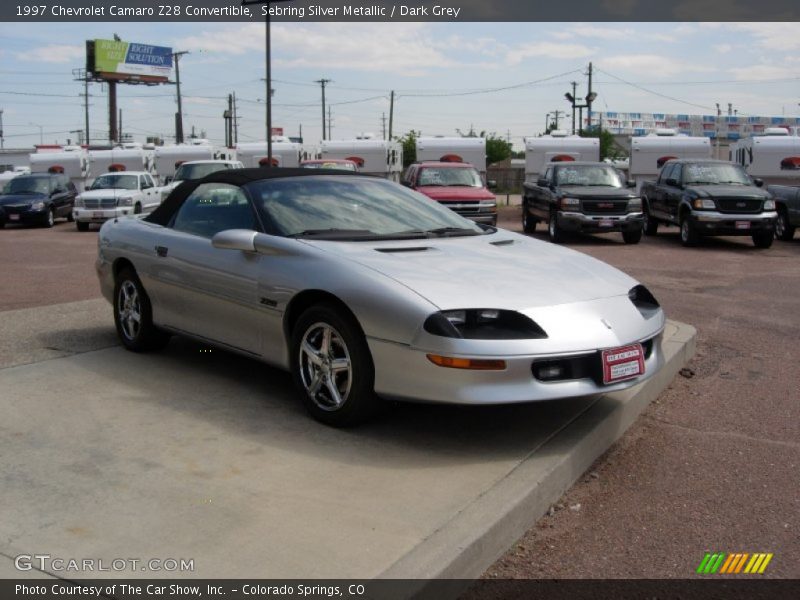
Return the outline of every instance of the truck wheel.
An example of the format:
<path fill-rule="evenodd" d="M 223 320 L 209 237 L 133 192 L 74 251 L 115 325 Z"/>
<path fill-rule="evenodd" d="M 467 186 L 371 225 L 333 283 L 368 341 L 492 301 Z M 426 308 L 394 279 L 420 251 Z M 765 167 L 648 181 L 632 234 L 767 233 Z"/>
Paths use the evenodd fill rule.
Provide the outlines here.
<path fill-rule="evenodd" d="M 650 214 L 649 209 L 645 201 L 644 208 L 644 220 L 643 229 L 645 234 L 649 236 L 654 236 L 657 234 L 658 226 L 658 221 L 653 218 Z"/>
<path fill-rule="evenodd" d="M 70 210 L 67 214 L 67 222 L 73 222 L 74 220 L 74 216 L 72 210 Z"/>
<path fill-rule="evenodd" d="M 680 222 L 680 236 L 681 242 L 684 246 L 689 247 L 696 246 L 700 240 L 700 236 L 692 224 L 688 216 L 683 216 Z"/>
<path fill-rule="evenodd" d="M 76 224 L 77 230 L 81 232 L 85 232 L 89 231 L 89 223 L 87 222 L 83 222 L 77 221 Z"/>
<path fill-rule="evenodd" d="M 775 237 L 780 240 L 785 241 L 792 241 L 795 231 L 795 227 L 790 224 L 787 212 L 785 208 L 780 208 L 778 214 L 775 226 Z"/>
<path fill-rule="evenodd" d="M 625 244 L 635 244 L 639 243 L 642 237 L 642 229 L 637 229 L 630 231 L 623 231 L 622 234 L 623 240 Z"/>
<path fill-rule="evenodd" d="M 753 234 L 752 239 L 755 247 L 765 249 L 771 247 L 774 237 L 774 233 L 768 230 L 766 231 L 761 231 Z"/>
<path fill-rule="evenodd" d="M 552 243 L 562 243 L 564 239 L 564 234 L 557 221 L 557 211 L 551 210 L 549 219 L 548 224 L 548 232 L 549 238 Z"/>
<path fill-rule="evenodd" d="M 55 211 L 52 207 L 47 210 L 44 221 L 43 226 L 47 228 L 52 228 L 55 223 Z"/>
<path fill-rule="evenodd" d="M 522 228 L 525 233 L 534 233 L 537 225 L 537 221 L 531 217 L 528 211 L 527 202 L 523 200 L 522 209 Z"/>
<path fill-rule="evenodd" d="M 137 202 L 134 207 L 134 214 L 139 214 L 142 212 L 142 208 L 141 204 Z"/>

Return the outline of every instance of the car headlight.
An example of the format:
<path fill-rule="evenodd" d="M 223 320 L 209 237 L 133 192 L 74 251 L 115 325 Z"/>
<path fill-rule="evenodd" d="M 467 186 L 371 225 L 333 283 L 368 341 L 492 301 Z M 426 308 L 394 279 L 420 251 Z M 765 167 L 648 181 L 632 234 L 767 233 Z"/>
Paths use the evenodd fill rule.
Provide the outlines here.
<path fill-rule="evenodd" d="M 627 212 L 642 212 L 642 202 L 641 198 L 633 198 L 628 201 Z"/>
<path fill-rule="evenodd" d="M 630 289 L 627 296 L 643 316 L 648 319 L 655 315 L 659 311 L 660 307 L 658 302 L 649 290 L 644 286 L 640 284 Z"/>
<path fill-rule="evenodd" d="M 496 309 L 464 309 L 437 312 L 428 317 L 423 325 L 426 332 L 443 337 L 471 339 L 544 339 L 548 337 L 544 330 L 532 320 L 523 314 L 512 311 Z"/>
<path fill-rule="evenodd" d="M 43 201 L 33 201 L 30 206 L 31 210 L 41 210 L 43 209 L 45 205 Z"/>
<path fill-rule="evenodd" d="M 715 202 L 711 199 L 696 198 L 692 203 L 692 205 L 695 209 L 706 210 L 712 210 L 716 208 Z"/>
<path fill-rule="evenodd" d="M 74 207 L 79 208 L 83 208 L 86 206 L 82 197 L 78 196 L 75 200 L 74 203 Z"/>
<path fill-rule="evenodd" d="M 576 198 L 564 197 L 560 199 L 560 204 L 562 208 L 567 209 L 569 208 L 576 209 L 580 206 L 580 200 Z"/>
<path fill-rule="evenodd" d="M 132 206 L 133 204 L 133 197 L 129 197 L 125 196 L 127 197 L 119 197 L 118 200 L 118 206 Z"/>
<path fill-rule="evenodd" d="M 775 202 L 773 199 L 766 199 L 764 203 L 763 209 L 766 210 L 775 210 L 776 207 Z"/>

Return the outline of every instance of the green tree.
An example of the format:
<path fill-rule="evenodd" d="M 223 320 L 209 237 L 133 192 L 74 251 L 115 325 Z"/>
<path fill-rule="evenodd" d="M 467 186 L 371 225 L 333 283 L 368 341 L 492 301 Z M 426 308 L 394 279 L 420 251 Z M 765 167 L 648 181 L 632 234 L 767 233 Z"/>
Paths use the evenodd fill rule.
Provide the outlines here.
<path fill-rule="evenodd" d="M 487 165 L 503 161 L 511 156 L 512 152 L 512 145 L 507 141 L 492 134 L 486 138 Z"/>
<path fill-rule="evenodd" d="M 421 131 L 417 131 L 411 130 L 402 137 L 398 138 L 402 145 L 403 151 L 403 164 L 404 168 L 408 167 L 412 163 L 416 162 L 416 139 L 421 136 Z"/>
<path fill-rule="evenodd" d="M 581 132 L 581 137 L 590 137 L 599 138 L 600 142 L 600 160 L 604 160 L 606 158 L 617 158 L 619 153 L 615 145 L 613 134 L 607 130 L 601 130 L 597 128 L 594 128 L 590 131 L 585 131 Z"/>

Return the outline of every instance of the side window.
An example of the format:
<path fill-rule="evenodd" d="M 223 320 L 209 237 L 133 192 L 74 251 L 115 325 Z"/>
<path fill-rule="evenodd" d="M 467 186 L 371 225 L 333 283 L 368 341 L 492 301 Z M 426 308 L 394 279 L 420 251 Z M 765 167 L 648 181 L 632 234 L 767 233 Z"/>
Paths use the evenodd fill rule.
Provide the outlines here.
<path fill-rule="evenodd" d="M 672 178 L 676 180 L 679 184 L 681 183 L 682 171 L 682 165 L 680 164 L 676 164 L 673 168 L 671 175 Z"/>
<path fill-rule="evenodd" d="M 208 183 L 198 186 L 186 200 L 178 211 L 173 220 L 172 226 L 175 230 L 203 237 L 210 238 L 220 231 L 231 229 L 257 229 L 256 222 L 253 210 L 247 197 L 239 187 L 227 184 L 215 183 Z"/>
<path fill-rule="evenodd" d="M 675 165 L 673 164 L 668 164 L 662 169 L 659 180 L 660 183 L 665 183 L 667 179 L 671 178 Z"/>
<path fill-rule="evenodd" d="M 544 177 L 548 182 L 552 182 L 553 174 L 553 169 L 552 167 L 548 167 L 545 172 Z"/>
<path fill-rule="evenodd" d="M 145 177 L 148 184 L 148 187 L 151 188 L 155 187 L 155 183 L 151 175 L 146 173 Z"/>

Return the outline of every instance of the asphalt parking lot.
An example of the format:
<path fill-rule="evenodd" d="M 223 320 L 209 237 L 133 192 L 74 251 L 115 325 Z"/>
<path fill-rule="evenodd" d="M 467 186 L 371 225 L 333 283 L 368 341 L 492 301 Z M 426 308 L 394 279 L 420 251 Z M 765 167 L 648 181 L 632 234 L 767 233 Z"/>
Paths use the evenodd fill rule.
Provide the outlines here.
<path fill-rule="evenodd" d="M 776 553 L 767 576 L 799 577 L 798 494 L 800 373 L 796 367 L 800 301 L 800 241 L 777 243 L 769 250 L 755 250 L 746 238 L 709 240 L 701 249 L 682 249 L 674 232 L 667 231 L 636 246 L 626 246 L 613 234 L 571 239 L 567 245 L 624 269 L 652 289 L 670 317 L 699 328 L 698 351 L 685 377 L 678 377 L 617 444 L 483 577 L 690 577 L 705 551 Z M 271 509 L 250 503 L 262 494 L 285 494 L 263 482 L 241 483 L 265 461 L 264 447 L 279 451 L 286 465 L 299 464 L 322 473 L 340 463 L 359 464 L 368 477 L 378 477 L 388 460 L 396 467 L 385 476 L 386 493 L 346 514 L 355 519 L 386 502 L 414 502 L 402 494 L 402 470 L 421 466 L 434 454 L 442 459 L 429 466 L 430 494 L 445 493 L 438 479 L 464 460 L 482 466 L 464 486 L 483 485 L 497 475 L 493 468 L 529 449 L 535 420 L 571 418 L 567 412 L 544 414 L 526 406 L 492 411 L 492 425 L 486 431 L 486 412 L 434 407 L 400 407 L 388 421 L 357 434 L 337 434 L 310 422 L 288 395 L 288 376 L 271 371 L 266 386 L 278 399 L 263 406 L 263 390 L 246 378 L 250 362 L 202 352 L 207 349 L 189 342 L 173 343 L 167 357 L 134 359 L 116 348 L 108 305 L 100 298 L 93 266 L 97 233 L 78 233 L 72 224 L 58 224 L 53 230 L 8 228 L 0 232 L 0 280 L 10 283 L 0 288 L 0 368 L 59 360 L 49 393 L 63 385 L 78 392 L 66 401 L 76 420 L 60 424 L 90 436 L 86 444 L 75 443 L 80 460 L 41 468 L 78 495 L 101 474 L 114 489 L 135 489 L 129 504 L 101 513 L 96 527 L 114 529 L 117 518 L 132 519 L 151 499 L 173 504 L 175 515 L 188 514 L 202 521 L 204 511 L 221 510 L 223 531 L 199 527 L 196 538 L 173 547 L 191 550 L 205 538 L 246 527 L 239 515 L 262 516 Z M 201 376 L 200 409 L 177 397 L 142 422 L 125 423 L 125 415 L 113 415 L 100 403 L 92 405 L 94 432 L 81 421 L 82 399 L 100 384 L 128 403 L 141 400 L 143 374 L 173 365 Z M 172 458 L 165 462 L 142 444 L 140 464 L 127 463 L 116 456 L 96 455 L 97 448 L 134 427 L 145 427 L 165 438 Z M 211 456 L 191 456 L 198 439 L 213 448 L 225 432 L 235 433 L 244 464 L 221 464 Z M 67 537 L 99 552 L 106 544 L 89 523 L 71 523 Z M 321 465 L 292 441 L 306 435 L 337 450 Z M 368 536 L 353 540 L 352 571 L 337 576 L 358 575 L 359 556 L 384 546 Z M 32 539 L 43 545 L 59 538 L 51 521 L 33 513 L 25 519 L 42 522 Z M 269 411 L 284 423 L 266 441 L 252 423 Z M 162 476 L 177 476 L 186 497 L 158 496 Z M 16 379 L 17 409 L 26 405 L 25 390 L 37 388 L 33 371 Z M 47 411 L 46 396 L 39 393 L 19 422 L 40 418 Z M 167 521 L 159 521 L 135 540 L 132 550 L 148 553 L 148 532 L 170 531 Z M 14 448 L 19 451 L 47 444 L 32 427 Z M 80 376 L 95 377 L 92 352 L 104 351 L 104 377 L 82 384 Z M 169 431 L 159 418 L 177 414 L 187 419 L 187 431 Z M 318 518 L 312 505 L 301 504 L 296 522 L 307 528 Z M 396 543 L 400 549 L 410 543 L 409 523 L 397 519 Z M 505 208 L 500 225 L 519 231 L 518 208 Z M 242 569 L 262 567 L 254 540 L 244 563 Z M 238 407 L 239 417 L 223 417 L 214 403 L 221 398 L 227 406 Z M 225 382 L 247 380 L 241 395 L 225 394 Z M 142 482 L 127 481 L 125 472 L 145 468 L 150 475 Z M 12 546 L 31 533 L 22 529 L 6 532 Z M 221 483 L 226 478 L 247 496 L 237 498 Z M 277 563 L 263 576 L 288 576 Z M 288 475 L 280 463 L 271 466 L 275 478 Z M 98 429 L 107 418 L 116 424 L 106 433 Z M 329 493 L 347 493 L 331 479 Z M 216 487 L 205 489 L 200 482 L 210 477 Z M 9 476 L 19 481 L 27 474 L 14 471 Z M 337 447 L 346 435 L 351 449 Z M 344 507 L 343 496 L 327 500 Z M 224 544 L 205 555 L 211 561 Z M 408 463 L 408 444 L 417 448 Z M 65 511 L 53 501 L 47 510 Z M 320 542 L 305 532 L 306 543 Z M 59 323 L 56 336 L 50 318 Z M 444 515 L 426 515 L 431 522 Z"/>

